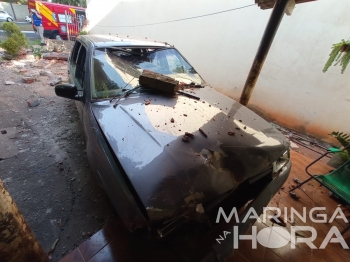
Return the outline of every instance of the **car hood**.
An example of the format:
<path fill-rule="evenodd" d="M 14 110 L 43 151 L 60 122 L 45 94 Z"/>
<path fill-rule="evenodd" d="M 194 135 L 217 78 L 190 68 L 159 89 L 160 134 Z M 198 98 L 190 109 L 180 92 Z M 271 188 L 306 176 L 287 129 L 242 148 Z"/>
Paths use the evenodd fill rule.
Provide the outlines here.
<path fill-rule="evenodd" d="M 92 103 L 92 111 L 101 129 L 147 211 L 150 221 L 156 221 L 174 215 L 198 204 L 207 202 L 224 193 L 234 189 L 241 183 L 248 179 L 258 175 L 267 170 L 289 147 L 289 143 L 284 136 L 269 123 L 242 105 L 209 87 L 186 91 L 200 98 L 199 101 L 182 95 L 174 96 L 168 96 L 159 93 L 141 92 L 120 100 L 116 108 L 108 101 L 96 102 Z M 186 141 L 182 141 L 186 131 L 194 135 Z"/>

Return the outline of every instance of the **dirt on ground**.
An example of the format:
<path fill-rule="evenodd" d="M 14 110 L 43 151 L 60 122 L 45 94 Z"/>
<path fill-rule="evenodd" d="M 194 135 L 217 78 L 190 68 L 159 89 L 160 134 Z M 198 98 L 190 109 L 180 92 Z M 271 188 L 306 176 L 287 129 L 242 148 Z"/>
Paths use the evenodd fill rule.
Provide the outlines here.
<path fill-rule="evenodd" d="M 102 227 L 108 219 L 115 216 L 115 212 L 105 193 L 97 184 L 91 174 L 86 154 L 84 135 L 74 101 L 55 96 L 54 87 L 48 84 L 61 77 L 63 81 L 68 81 L 67 68 L 67 62 L 55 60 L 36 60 L 33 55 L 27 54 L 14 61 L 0 61 L 0 166 L 0 177 L 45 250 L 49 253 L 55 245 L 52 255 L 52 261 L 57 261 Z"/>

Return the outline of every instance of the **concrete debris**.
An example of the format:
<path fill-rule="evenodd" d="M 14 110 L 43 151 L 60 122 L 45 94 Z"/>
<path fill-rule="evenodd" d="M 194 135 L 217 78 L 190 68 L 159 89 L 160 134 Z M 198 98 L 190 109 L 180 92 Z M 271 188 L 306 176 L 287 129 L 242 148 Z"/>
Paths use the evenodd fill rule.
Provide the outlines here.
<path fill-rule="evenodd" d="M 207 135 L 203 130 L 199 128 L 200 133 L 205 137 L 207 137 Z"/>
<path fill-rule="evenodd" d="M 62 53 L 52 52 L 50 53 L 45 53 L 42 55 L 42 59 L 51 60 L 61 60 L 68 61 L 69 55 L 71 54 L 67 53 Z"/>
<path fill-rule="evenodd" d="M 5 84 L 8 85 L 13 85 L 15 83 L 12 81 L 5 81 Z"/>
<path fill-rule="evenodd" d="M 182 141 L 187 143 L 190 142 L 190 138 L 188 136 L 184 135 L 182 138 Z"/>
<path fill-rule="evenodd" d="M 297 194 L 293 191 L 289 192 L 290 196 L 294 199 L 296 200 L 300 199 L 300 197 L 296 195 Z"/>
<path fill-rule="evenodd" d="M 39 72 L 40 76 L 48 76 L 52 74 L 52 72 L 48 71 L 41 71 Z"/>
<path fill-rule="evenodd" d="M 194 135 L 192 133 L 186 132 L 185 131 L 185 136 L 187 136 L 193 138 L 194 138 Z"/>
<path fill-rule="evenodd" d="M 23 77 L 22 80 L 23 82 L 28 84 L 32 83 L 36 81 L 36 78 L 34 77 Z"/>
<path fill-rule="evenodd" d="M 40 100 L 36 99 L 38 100 L 30 101 L 28 99 L 27 103 L 29 107 L 35 107 L 39 105 L 40 104 Z"/>
<path fill-rule="evenodd" d="M 5 130 L 1 130 L 1 134 L 7 134 L 7 131 Z"/>
<path fill-rule="evenodd" d="M 172 78 L 164 75 L 153 72 L 148 70 L 144 70 L 142 74 L 139 78 L 139 81 L 140 85 L 146 87 L 163 91 L 168 93 L 175 94 L 179 89 L 179 85 L 178 87 L 179 82 Z"/>
<path fill-rule="evenodd" d="M 54 86 L 60 83 L 61 81 L 62 83 L 62 79 L 60 76 L 59 78 L 52 80 L 49 84 L 51 85 L 49 86 Z"/>

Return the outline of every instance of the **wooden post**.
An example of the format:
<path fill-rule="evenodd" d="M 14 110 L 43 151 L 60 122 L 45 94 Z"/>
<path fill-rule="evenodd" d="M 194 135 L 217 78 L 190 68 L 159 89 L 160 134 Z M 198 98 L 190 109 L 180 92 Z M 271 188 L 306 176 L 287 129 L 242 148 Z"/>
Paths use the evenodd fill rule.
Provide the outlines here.
<path fill-rule="evenodd" d="M 8 262 L 29 261 L 33 261 L 44 262 L 49 261 L 48 255 L 45 252 L 41 246 L 16 205 L 6 189 L 2 181 L 0 179 L 0 260 Z"/>

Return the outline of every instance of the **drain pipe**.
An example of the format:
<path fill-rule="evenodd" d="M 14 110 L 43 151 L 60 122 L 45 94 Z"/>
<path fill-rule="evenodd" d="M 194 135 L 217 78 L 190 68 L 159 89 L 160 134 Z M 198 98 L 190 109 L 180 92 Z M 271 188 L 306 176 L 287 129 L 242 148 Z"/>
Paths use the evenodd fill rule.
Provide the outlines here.
<path fill-rule="evenodd" d="M 0 260 L 9 262 L 26 261 L 46 262 L 50 259 L 37 240 L 35 236 L 5 187 L 2 181 L 0 179 Z"/>
<path fill-rule="evenodd" d="M 281 21 L 283 17 L 286 6 L 289 0 L 277 0 L 271 14 L 259 47 L 247 79 L 243 90 L 240 99 L 241 104 L 246 106 L 248 103 L 253 91 L 268 53 L 272 43 Z"/>

